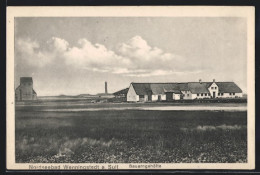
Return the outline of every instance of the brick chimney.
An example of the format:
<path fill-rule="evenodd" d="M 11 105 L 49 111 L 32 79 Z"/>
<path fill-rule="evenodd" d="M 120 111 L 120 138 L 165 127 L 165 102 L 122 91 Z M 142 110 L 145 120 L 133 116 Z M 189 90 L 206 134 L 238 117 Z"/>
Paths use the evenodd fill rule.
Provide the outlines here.
<path fill-rule="evenodd" d="M 214 84 L 215 83 L 215 79 L 213 79 Z"/>
<path fill-rule="evenodd" d="M 200 85 L 202 83 L 200 78 L 199 81 Z"/>
<path fill-rule="evenodd" d="M 107 82 L 105 80 L 105 94 L 109 93 L 108 92 L 107 87 Z"/>

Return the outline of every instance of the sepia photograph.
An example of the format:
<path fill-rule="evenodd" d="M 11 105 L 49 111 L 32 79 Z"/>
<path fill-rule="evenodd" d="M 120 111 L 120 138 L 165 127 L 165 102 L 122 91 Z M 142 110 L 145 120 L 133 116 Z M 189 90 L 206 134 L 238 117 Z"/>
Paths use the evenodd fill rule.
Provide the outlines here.
<path fill-rule="evenodd" d="M 8 12 L 7 67 L 7 111 L 7 166 L 11 169 L 45 170 L 54 169 L 76 170 L 83 169 L 183 169 L 254 169 L 254 116 L 254 7 L 66 7 L 39 8 L 21 7 L 10 7 Z"/>

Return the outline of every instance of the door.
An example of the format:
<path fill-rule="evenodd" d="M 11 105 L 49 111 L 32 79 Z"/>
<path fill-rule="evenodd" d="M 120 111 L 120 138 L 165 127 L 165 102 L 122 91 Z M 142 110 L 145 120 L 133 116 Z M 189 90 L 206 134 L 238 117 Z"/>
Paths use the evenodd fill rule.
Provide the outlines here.
<path fill-rule="evenodd" d="M 148 101 L 152 101 L 152 91 L 149 91 L 147 92 L 148 96 Z"/>
<path fill-rule="evenodd" d="M 215 98 L 215 93 L 217 92 L 213 92 L 213 98 Z"/>
<path fill-rule="evenodd" d="M 172 101 L 173 99 L 173 93 L 167 92 L 166 95 L 166 101 Z"/>
<path fill-rule="evenodd" d="M 143 102 L 144 100 L 144 95 L 139 95 L 139 101 Z"/>
<path fill-rule="evenodd" d="M 161 101 L 161 95 L 158 95 L 158 101 Z"/>

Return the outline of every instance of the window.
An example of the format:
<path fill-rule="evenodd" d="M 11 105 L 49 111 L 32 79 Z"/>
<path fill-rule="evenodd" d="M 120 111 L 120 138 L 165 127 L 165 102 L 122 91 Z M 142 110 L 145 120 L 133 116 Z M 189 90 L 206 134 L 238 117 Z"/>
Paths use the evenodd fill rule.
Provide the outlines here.
<path fill-rule="evenodd" d="M 200 95 L 203 96 L 203 93 Z"/>
<path fill-rule="evenodd" d="M 222 96 L 225 94 L 221 93 L 221 97 Z"/>
<path fill-rule="evenodd" d="M 211 87 L 211 89 L 214 89 L 214 87 Z"/>
<path fill-rule="evenodd" d="M 218 96 L 220 96 L 220 93 L 218 93 Z"/>
<path fill-rule="evenodd" d="M 235 95 L 235 93 L 232 94 Z"/>
<path fill-rule="evenodd" d="M 217 89 L 217 87 L 214 88 Z"/>
<path fill-rule="evenodd" d="M 186 95 L 189 96 L 189 94 Z"/>
<path fill-rule="evenodd" d="M 140 98 L 144 98 L 144 95 L 139 95 Z"/>
<path fill-rule="evenodd" d="M 207 95 L 210 96 L 210 93 Z"/>
<path fill-rule="evenodd" d="M 207 93 L 205 93 L 205 96 L 207 96 Z"/>
<path fill-rule="evenodd" d="M 229 95 L 232 95 L 232 93 L 229 93 Z"/>
<path fill-rule="evenodd" d="M 199 94 L 196 95 L 199 96 Z"/>

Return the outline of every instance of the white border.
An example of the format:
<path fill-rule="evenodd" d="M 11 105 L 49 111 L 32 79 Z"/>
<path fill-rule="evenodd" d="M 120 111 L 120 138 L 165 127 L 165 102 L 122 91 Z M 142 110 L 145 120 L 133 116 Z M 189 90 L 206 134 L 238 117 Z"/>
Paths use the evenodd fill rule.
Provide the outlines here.
<path fill-rule="evenodd" d="M 15 126 L 14 103 L 14 18 L 17 17 L 91 17 L 89 16 L 96 17 L 100 16 L 105 17 L 167 17 L 243 17 L 247 18 L 247 68 L 248 110 L 248 163 L 167 163 L 162 163 L 160 169 L 255 169 L 255 76 L 255 11 L 254 7 L 244 6 L 218 6 L 220 7 L 212 6 L 179 6 L 175 7 L 171 6 L 144 6 L 140 7 L 136 6 L 126 7 L 127 6 L 107 7 L 102 6 L 90 7 L 7 7 L 7 78 L 7 100 L 6 98 L 7 106 L 7 140 L 6 142 L 7 150 L 6 154 L 7 158 L 7 169 L 19 169 L 28 170 L 30 165 L 63 166 L 64 164 L 39 164 L 15 163 Z M 118 169 L 130 169 L 129 164 L 65 164 L 67 165 L 98 165 L 108 167 L 108 165 L 118 165 Z"/>

